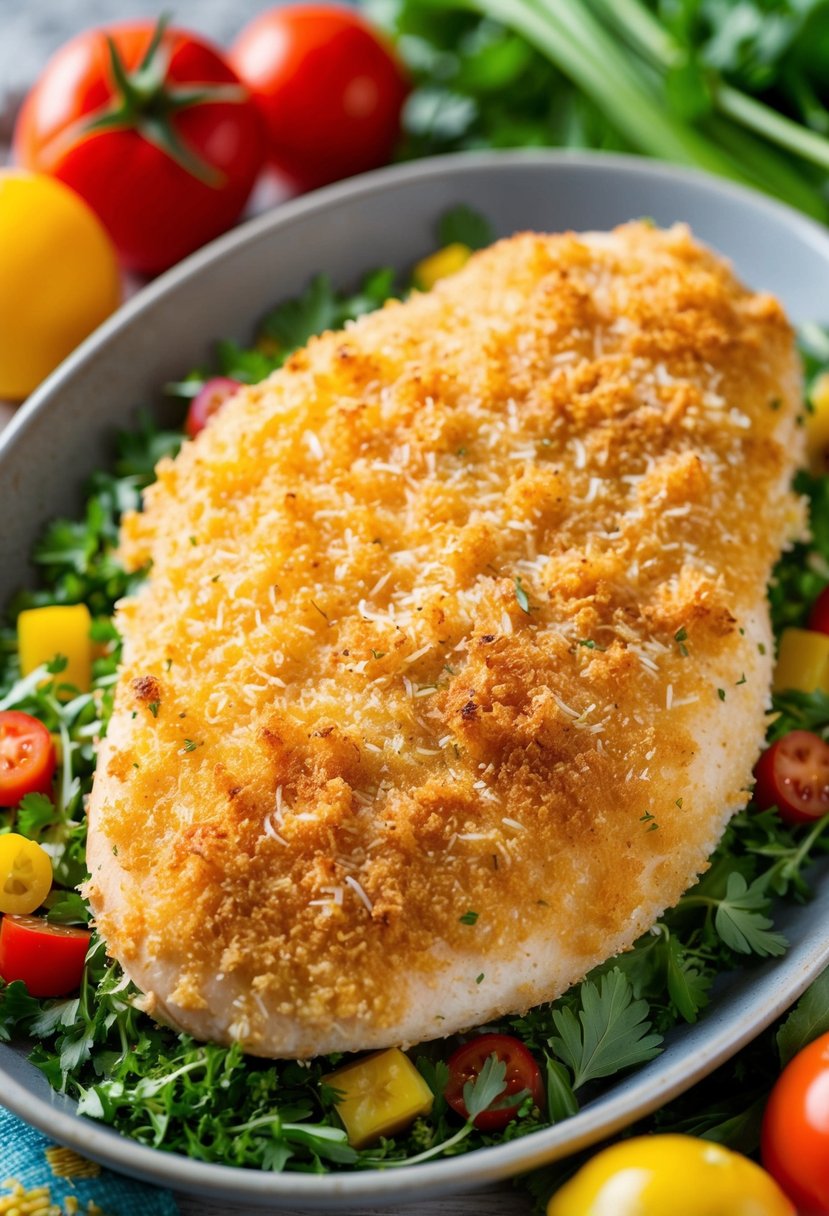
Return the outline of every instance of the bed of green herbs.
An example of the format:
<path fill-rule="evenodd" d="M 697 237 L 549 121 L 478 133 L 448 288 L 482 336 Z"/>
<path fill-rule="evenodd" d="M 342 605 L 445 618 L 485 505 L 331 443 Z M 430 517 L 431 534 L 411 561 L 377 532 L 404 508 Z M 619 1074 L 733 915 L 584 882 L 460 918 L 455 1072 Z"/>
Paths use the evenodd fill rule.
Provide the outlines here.
<path fill-rule="evenodd" d="M 324 1172 L 333 1168 L 388 1168 L 514 1139 L 574 1114 L 603 1081 L 659 1055 L 663 1034 L 676 1025 L 695 1022 L 705 1008 L 715 976 L 784 952 L 787 944 L 771 923 L 774 898 L 809 899 L 805 871 L 817 855 L 829 851 L 829 817 L 807 830 L 786 828 L 773 810 L 760 814 L 750 808 L 733 819 L 703 879 L 629 953 L 609 961 L 559 1000 L 490 1027 L 520 1037 L 545 1066 L 546 1110 L 538 1111 L 527 1096 L 516 1118 L 498 1134 L 483 1134 L 448 1110 L 442 1095 L 447 1076 L 445 1043 L 426 1044 L 415 1053 L 416 1063 L 435 1095 L 434 1111 L 405 1134 L 358 1153 L 348 1145 L 333 1108 L 335 1093 L 322 1081 L 340 1057 L 303 1062 L 268 1062 L 245 1057 L 240 1048 L 199 1043 L 156 1024 L 134 1007 L 135 990 L 94 937 L 80 995 L 60 1001 L 32 999 L 20 982 L 0 987 L 0 1039 L 36 1039 L 30 1057 L 54 1088 L 78 1098 L 78 1110 L 147 1145 L 206 1161 L 273 1170 Z M 38 716 L 61 738 L 62 761 L 55 800 L 29 794 L 16 811 L 0 812 L 0 831 L 18 831 L 50 847 L 57 885 L 47 902 L 50 920 L 85 924 L 88 909 L 73 889 L 85 877 L 85 796 L 91 787 L 96 740 L 106 728 L 116 676 L 119 640 L 110 619 L 114 602 L 132 589 L 140 577 L 125 574 L 114 555 L 121 512 L 136 507 L 160 456 L 177 451 L 182 434 L 158 430 L 146 415 L 137 429 L 117 436 L 114 472 L 93 475 L 84 520 L 53 522 L 34 550 L 41 586 L 17 595 L 0 636 L 0 708 L 15 707 Z M 777 1051 L 766 1035 L 708 1082 L 649 1123 L 710 1136 L 752 1152 L 756 1147 L 761 1105 L 781 1061 L 829 1024 L 828 976 L 818 983 L 777 1033 Z M 252 348 L 219 342 L 215 369 L 198 371 L 167 390 L 186 400 L 207 375 L 216 373 L 255 383 L 312 335 L 376 308 L 396 292 L 391 270 L 369 274 L 356 294 L 339 294 L 322 275 L 301 295 L 265 316 Z M 108 652 L 94 663 L 94 691 L 81 695 L 61 685 L 61 660 L 21 680 L 18 673 L 14 619 L 26 606 L 87 602 L 94 617 L 94 637 Z M 811 499 L 812 543 L 798 546 L 781 561 L 770 591 L 776 627 L 801 622 L 813 598 L 829 581 L 829 479 L 801 474 L 797 486 Z M 780 696 L 771 736 L 802 725 L 829 736 L 829 696 Z M 490 238 L 480 217 L 460 208 L 443 218 L 437 239 L 484 245 Z M 504 1085 L 504 1068 L 493 1057 L 466 1096 L 471 1115 L 498 1103 Z M 814 327 L 803 336 L 808 377 L 829 363 L 829 339 Z M 533 1188 L 540 1197 L 561 1175 L 559 1166 L 538 1176 Z"/>

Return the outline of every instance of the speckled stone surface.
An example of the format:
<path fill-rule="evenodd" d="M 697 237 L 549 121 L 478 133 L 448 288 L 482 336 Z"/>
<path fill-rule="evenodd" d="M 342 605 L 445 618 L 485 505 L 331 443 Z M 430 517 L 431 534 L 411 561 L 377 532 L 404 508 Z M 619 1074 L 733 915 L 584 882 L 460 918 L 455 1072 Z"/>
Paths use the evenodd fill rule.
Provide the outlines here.
<path fill-rule="evenodd" d="M 103 23 L 144 16 L 156 16 L 163 10 L 174 10 L 176 24 L 194 28 L 221 43 L 228 43 L 252 15 L 268 6 L 261 0 L 175 0 L 174 4 L 165 5 L 161 0 L 0 0 L 0 99 L 11 92 L 22 92 L 31 83 L 48 58 L 64 41 L 83 28 Z"/>

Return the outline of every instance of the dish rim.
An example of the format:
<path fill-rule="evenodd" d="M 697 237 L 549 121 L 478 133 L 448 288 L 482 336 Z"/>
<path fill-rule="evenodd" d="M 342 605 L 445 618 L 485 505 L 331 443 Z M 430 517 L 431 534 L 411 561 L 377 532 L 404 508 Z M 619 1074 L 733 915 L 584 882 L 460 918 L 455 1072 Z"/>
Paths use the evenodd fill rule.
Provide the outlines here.
<path fill-rule="evenodd" d="M 681 1050 L 650 1077 L 648 1066 L 623 1079 L 607 1094 L 566 1121 L 509 1142 L 407 1168 L 320 1175 L 264 1172 L 204 1162 L 146 1146 L 36 1097 L 7 1073 L 2 1057 L 8 1048 L 0 1048 L 0 1075 L 3 1105 L 51 1137 L 117 1170 L 181 1190 L 261 1204 L 287 1205 L 293 1203 L 332 1208 L 363 1202 L 379 1204 L 394 1194 L 396 1202 L 409 1202 L 477 1187 L 533 1168 L 598 1141 L 653 1110 L 707 1075 L 762 1031 L 791 1004 L 829 962 L 829 933 L 824 944 L 807 942 L 793 949 L 763 976 L 774 997 L 759 1013 L 731 1012 L 718 1019 L 716 1006 L 696 1028 L 683 1028 L 683 1041 L 702 1039 L 693 1061 Z M 510 166 L 565 167 L 635 176 L 648 180 L 681 179 L 714 198 L 730 197 L 755 212 L 765 212 L 782 221 L 829 263 L 829 235 L 817 222 L 749 188 L 688 169 L 627 155 L 563 150 L 510 151 L 461 153 L 394 166 L 337 184 L 282 205 L 245 223 L 184 260 L 137 293 L 61 364 L 19 410 L 0 438 L 0 463 L 19 436 L 52 407 L 64 383 L 107 348 L 109 341 L 183 282 L 199 276 L 273 230 L 342 203 L 414 181 L 454 174 L 461 180 L 465 171 L 508 170 Z"/>

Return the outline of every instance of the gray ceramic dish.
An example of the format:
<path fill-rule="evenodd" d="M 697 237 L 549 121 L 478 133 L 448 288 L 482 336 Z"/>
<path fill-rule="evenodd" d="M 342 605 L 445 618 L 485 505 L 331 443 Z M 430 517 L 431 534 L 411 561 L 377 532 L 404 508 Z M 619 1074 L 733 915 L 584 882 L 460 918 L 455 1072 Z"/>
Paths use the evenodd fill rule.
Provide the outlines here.
<path fill-rule="evenodd" d="M 82 482 L 93 469 L 108 465 L 113 428 L 129 421 L 137 404 L 157 401 L 159 386 L 206 359 L 212 339 L 222 336 L 246 337 L 265 308 L 303 287 L 311 274 L 323 269 L 340 285 L 352 284 L 367 268 L 389 264 L 403 268 L 434 247 L 434 220 L 448 207 L 463 201 L 484 212 L 500 235 L 520 229 L 605 228 L 634 217 L 651 216 L 661 225 L 686 220 L 699 236 L 730 257 L 746 282 L 778 293 L 795 322 L 827 318 L 825 284 L 829 275 L 829 236 L 817 225 L 759 195 L 709 178 L 632 158 L 535 152 L 467 155 L 390 169 L 343 184 L 282 207 L 221 239 L 148 287 L 85 343 L 32 398 L 0 440 L 0 519 L 14 524 L 0 529 L 0 603 L 27 577 L 27 556 L 38 532 L 51 517 L 78 509 Z M 329 1208 L 419 1200 L 523 1172 L 597 1141 L 661 1105 L 711 1071 L 772 1021 L 829 962 L 829 882 L 807 908 L 788 908 L 779 921 L 792 944 L 785 958 L 749 968 L 724 984 L 702 1022 L 675 1033 L 661 1057 L 610 1088 L 575 1117 L 555 1127 L 472 1155 L 400 1170 L 323 1176 L 273 1175 L 204 1164 L 145 1148 L 77 1115 L 71 1102 L 56 1095 L 21 1053 L 0 1045 L 0 1101 L 59 1141 L 125 1173 L 212 1198 L 275 1207 Z"/>

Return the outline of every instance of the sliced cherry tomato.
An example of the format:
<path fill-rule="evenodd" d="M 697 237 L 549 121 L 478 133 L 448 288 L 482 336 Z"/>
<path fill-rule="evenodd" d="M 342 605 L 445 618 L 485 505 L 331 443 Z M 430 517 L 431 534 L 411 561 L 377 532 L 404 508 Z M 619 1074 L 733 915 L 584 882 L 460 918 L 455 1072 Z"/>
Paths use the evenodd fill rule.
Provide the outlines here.
<path fill-rule="evenodd" d="M 89 930 L 57 924 L 52 924 L 40 917 L 6 915 L 0 924 L 0 976 L 7 984 L 19 979 L 25 983 L 30 994 L 41 998 L 67 995 L 79 988 L 85 959 L 91 937 Z"/>
<path fill-rule="evenodd" d="M 50 733 L 42 723 L 28 714 L 14 710 L 0 711 L 0 806 L 9 807 L 16 806 L 24 795 L 31 793 L 50 794 L 56 765 L 55 747 Z"/>
<path fill-rule="evenodd" d="M 22 915 L 27 915 L 37 909 L 44 901 L 51 890 L 53 875 L 51 861 L 45 850 L 34 841 L 14 832 L 10 832 L 0 836 L 0 912 Z"/>
<path fill-rule="evenodd" d="M 401 111 L 409 86 L 401 66 L 379 34 L 359 14 L 343 6 L 324 4 L 294 4 L 268 10 L 256 17 L 242 32 L 231 49 L 230 62 L 252 92 L 266 124 L 271 159 L 301 189 L 308 189 L 385 164 L 390 159 L 399 133 Z"/>
<path fill-rule="evenodd" d="M 127 268 L 148 273 L 161 271 L 228 228 L 241 213 L 263 162 L 265 149 L 261 119 L 249 93 L 217 49 L 193 34 L 144 21 L 91 30 L 72 38 L 50 61 L 21 109 L 13 137 L 17 159 L 25 167 L 53 175 L 72 187 L 100 217 Z"/>
<path fill-rule="evenodd" d="M 754 800 L 761 809 L 777 805 L 782 819 L 791 824 L 808 823 L 829 813 L 829 744 L 813 733 L 805 730 L 795 730 L 775 742 L 762 754 L 754 770 L 756 782 Z"/>
<path fill-rule="evenodd" d="M 469 1118 L 463 1095 L 464 1085 L 478 1076 L 486 1062 L 493 1054 L 506 1064 L 506 1089 L 492 1108 L 479 1114 L 474 1121 L 476 1127 L 483 1131 L 501 1130 L 516 1114 L 523 1099 L 512 1105 L 501 1105 L 508 1097 L 523 1091 L 529 1091 L 536 1106 L 542 1107 L 544 1100 L 544 1090 L 540 1070 L 533 1057 L 519 1039 L 499 1034 L 486 1034 L 477 1037 L 459 1047 L 447 1061 L 450 1075 L 445 1091 L 446 1102 L 464 1119 Z"/>
<path fill-rule="evenodd" d="M 193 439 L 207 424 L 209 420 L 242 385 L 239 381 L 225 377 L 216 377 L 206 381 L 191 403 L 185 423 L 185 429 L 188 436 Z"/>
<path fill-rule="evenodd" d="M 813 631 L 829 635 L 829 587 L 826 587 L 818 596 L 811 608 L 808 620 L 808 628 Z"/>
<path fill-rule="evenodd" d="M 812 1216 L 829 1216 L 829 1034 L 824 1034 L 798 1053 L 786 1067 L 775 1085 L 765 1110 L 762 1132 L 762 1159 L 765 1166 L 802 1213 Z"/>

